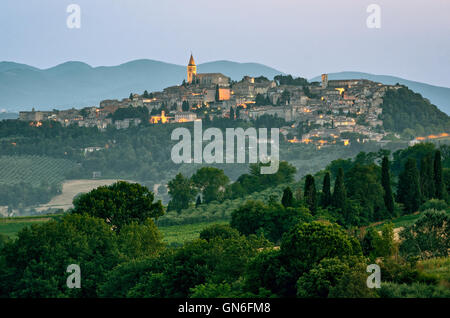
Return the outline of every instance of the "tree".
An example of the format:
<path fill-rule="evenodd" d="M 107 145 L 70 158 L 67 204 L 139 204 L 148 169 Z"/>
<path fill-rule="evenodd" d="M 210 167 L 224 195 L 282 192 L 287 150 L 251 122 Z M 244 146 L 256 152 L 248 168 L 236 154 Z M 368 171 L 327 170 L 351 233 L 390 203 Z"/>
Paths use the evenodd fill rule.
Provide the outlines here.
<path fill-rule="evenodd" d="M 446 210 L 448 206 L 448 205 L 445 200 L 431 199 L 422 204 L 419 209 L 420 212 L 431 209 L 439 211 Z"/>
<path fill-rule="evenodd" d="M 185 243 L 181 248 L 175 251 L 168 264 L 166 264 L 163 274 L 167 293 L 170 297 L 187 297 L 190 293 L 190 289 L 201 284 L 210 283 L 217 284 L 225 282 L 235 282 L 244 272 L 248 261 L 258 253 L 258 248 L 264 247 L 258 242 L 244 236 L 239 236 L 226 239 L 218 237 L 213 238 L 208 241 L 200 239 Z"/>
<path fill-rule="evenodd" d="M 304 193 L 305 201 L 311 213 L 315 213 L 316 212 L 317 202 L 317 197 L 315 185 L 315 181 L 313 176 L 309 174 L 309 175 L 306 176 Z"/>
<path fill-rule="evenodd" d="M 311 270 L 300 277 L 297 282 L 297 297 L 304 298 L 327 298 L 331 287 L 337 284 L 337 282 L 345 272 L 350 270 L 348 265 L 338 258 L 325 258 Z"/>
<path fill-rule="evenodd" d="M 268 105 L 268 99 L 262 94 L 258 93 L 255 98 L 255 105 L 258 106 Z"/>
<path fill-rule="evenodd" d="M 137 259 L 143 257 L 156 256 L 164 249 L 165 245 L 162 241 L 162 235 L 156 226 L 152 219 L 147 219 L 142 225 L 135 222 L 123 226 L 118 236 L 118 245 L 123 254 L 129 259 Z"/>
<path fill-rule="evenodd" d="M 295 199 L 297 202 L 298 203 L 302 202 L 303 198 L 301 186 L 299 186 L 295 192 Z"/>
<path fill-rule="evenodd" d="M 330 178 L 330 173 L 328 172 L 326 172 L 324 177 L 323 182 L 321 198 L 321 206 L 324 208 L 328 207 L 331 203 L 331 197 Z"/>
<path fill-rule="evenodd" d="M 295 295 L 297 291 L 296 284 L 299 277 L 303 274 L 309 271 L 317 264 L 325 258 L 342 257 L 354 255 L 361 256 L 361 248 L 359 242 L 350 236 L 336 224 L 327 224 L 315 221 L 310 223 L 299 223 L 293 227 L 283 236 L 280 249 L 280 253 L 281 260 L 287 272 L 286 282 L 288 293 Z"/>
<path fill-rule="evenodd" d="M 394 200 L 392 190 L 391 188 L 390 173 L 389 161 L 387 156 L 384 156 L 382 160 L 382 168 L 381 183 L 384 190 L 384 200 L 387 211 L 389 212 L 392 217 L 394 213 Z"/>
<path fill-rule="evenodd" d="M 286 207 L 292 207 L 294 202 L 293 201 L 293 194 L 291 189 L 289 188 L 291 187 L 288 187 L 284 189 L 282 199 L 281 201 L 283 206 Z"/>
<path fill-rule="evenodd" d="M 231 120 L 235 120 L 235 112 L 233 107 L 230 107 L 230 118 Z"/>
<path fill-rule="evenodd" d="M 145 98 L 149 98 L 149 94 L 147 90 L 145 90 L 143 94 L 144 99 Z"/>
<path fill-rule="evenodd" d="M 443 211 L 429 210 L 425 211 L 423 216 L 412 225 L 407 227 L 399 233 L 403 243 L 400 246 L 400 253 L 407 257 L 419 256 L 421 259 L 425 259 L 439 257 L 448 257 L 450 248 L 450 216 Z"/>
<path fill-rule="evenodd" d="M 337 281 L 335 285 L 330 287 L 328 295 L 329 298 L 377 298 L 377 293 L 372 289 L 367 288 L 367 265 L 363 259 L 354 257 L 353 258 L 344 259 L 348 263 L 351 270 L 343 272 L 342 276 Z"/>
<path fill-rule="evenodd" d="M 215 101 L 218 102 L 220 101 L 220 91 L 219 86 L 220 85 L 216 84 L 215 93 Z"/>
<path fill-rule="evenodd" d="M 212 167 L 203 167 L 196 171 L 196 173 L 190 178 L 195 186 L 202 195 L 204 203 L 208 203 L 215 200 L 221 200 L 226 186 L 229 182 L 229 178 L 225 175 L 223 170 Z"/>
<path fill-rule="evenodd" d="M 164 214 L 164 208 L 161 201 L 154 202 L 154 194 L 147 188 L 139 184 L 120 181 L 108 186 L 102 186 L 95 189 L 86 194 L 83 194 L 75 199 L 73 203 L 74 207 L 71 213 L 80 214 L 86 214 L 103 219 L 107 223 L 111 225 L 115 230 L 119 231 L 124 225 L 136 222 L 140 224 L 144 223 L 148 218 L 154 218 L 156 219 Z"/>
<path fill-rule="evenodd" d="M 0 250 L 2 249 L 4 245 L 8 242 L 9 238 L 8 240 L 8 236 L 5 235 L 0 233 Z"/>
<path fill-rule="evenodd" d="M 324 258 L 329 257 L 337 257 L 355 255 L 361 255 L 361 249 L 359 242 L 349 236 L 341 227 L 336 224 L 332 224 L 315 221 L 308 223 L 299 223 L 289 230 L 283 238 L 281 244 L 281 252 L 284 257 L 288 257 L 298 269 L 308 270 L 312 268 L 312 265 L 317 263 Z"/>
<path fill-rule="evenodd" d="M 420 187 L 422 195 L 425 200 L 434 198 L 436 193 L 435 189 L 435 185 L 433 169 L 433 159 L 430 153 L 429 155 L 423 157 L 421 161 L 420 178 Z"/>
<path fill-rule="evenodd" d="M 399 178 L 397 194 L 397 201 L 403 204 L 406 212 L 410 213 L 418 210 L 422 201 L 419 183 L 419 174 L 416 165 L 416 160 L 412 158 L 409 158 L 405 165 L 404 171 L 400 174 Z"/>
<path fill-rule="evenodd" d="M 287 90 L 284 90 L 282 93 L 280 98 L 278 102 L 278 105 L 288 105 L 290 102 L 291 97 L 291 93 Z"/>
<path fill-rule="evenodd" d="M 235 238 L 239 237 L 240 233 L 229 225 L 227 224 L 215 224 L 208 227 L 207 227 L 200 232 L 200 238 L 209 241 L 215 238 L 228 239 Z"/>
<path fill-rule="evenodd" d="M 262 202 L 258 201 L 252 201 L 250 200 L 236 210 L 232 212 L 230 225 L 241 233 L 245 235 L 255 234 L 257 230 L 263 226 L 263 216 L 264 212 L 267 208 Z"/>
<path fill-rule="evenodd" d="M 190 110 L 190 106 L 188 101 L 183 101 L 182 104 L 182 111 L 184 112 L 188 112 Z"/>
<path fill-rule="evenodd" d="M 383 219 L 390 216 L 385 210 L 384 193 L 380 180 L 381 170 L 379 166 L 373 163 L 365 164 L 356 163 L 345 175 L 345 192 L 347 195 L 347 202 L 344 206 L 339 208 L 341 210 L 343 219 L 342 218 L 343 224 L 350 225 L 358 225 L 360 224 Z M 355 203 L 361 207 L 361 213 L 356 214 L 357 206 L 353 203 Z M 339 181 L 335 183 L 339 185 Z"/>
<path fill-rule="evenodd" d="M 148 108 L 143 106 L 136 107 L 130 106 L 126 108 L 120 108 L 115 111 L 111 116 L 111 117 L 114 122 L 118 120 L 121 120 L 133 118 L 138 118 L 142 120 L 142 122 L 148 122 L 149 117 L 149 113 Z"/>
<path fill-rule="evenodd" d="M 196 208 L 200 206 L 202 203 L 200 194 L 198 197 L 197 195 L 196 204 Z"/>
<path fill-rule="evenodd" d="M 250 261 L 245 273 L 245 279 L 244 283 L 245 289 L 256 294 L 262 288 L 269 290 L 278 295 L 283 295 L 287 294 L 284 278 L 286 271 L 283 267 L 280 257 L 280 253 L 278 250 L 268 249 L 260 252 L 252 259 Z"/>
<path fill-rule="evenodd" d="M 194 188 L 193 183 L 189 178 L 185 178 L 181 173 L 178 173 L 173 180 L 169 181 L 168 185 L 169 193 L 171 197 L 171 201 L 170 201 L 168 206 L 168 210 L 175 210 L 179 212 L 183 209 L 189 208 L 189 203 L 194 199 L 197 192 Z"/>
<path fill-rule="evenodd" d="M 161 269 L 160 263 L 164 264 L 166 257 L 160 257 L 148 257 L 130 260 L 120 264 L 108 272 L 107 275 L 106 281 L 100 284 L 98 290 L 99 297 L 108 298 L 123 298 L 137 296 L 135 295 L 129 295 L 131 291 L 135 291 L 135 289 L 141 280 L 146 273 L 150 273 L 160 271 Z M 147 291 L 144 297 L 164 297 L 163 292 L 153 294 Z M 164 288 L 162 279 L 160 282 L 160 290 Z"/>
<path fill-rule="evenodd" d="M 441 157 L 441 152 L 438 150 L 436 150 L 434 160 L 434 174 L 435 194 L 435 198 L 440 199 L 440 200 L 445 199 L 445 190 L 443 180 L 442 168 Z"/>
<path fill-rule="evenodd" d="M 244 235 L 261 234 L 272 242 L 278 243 L 283 234 L 293 226 L 299 222 L 308 222 L 312 220 L 312 217 L 307 208 L 301 207 L 296 208 L 288 207 L 286 208 L 275 200 L 271 200 L 267 205 L 260 201 L 254 201 L 250 200 L 232 212 L 230 225 Z"/>
<path fill-rule="evenodd" d="M 224 282 L 219 284 L 211 283 L 201 284 L 194 287 L 190 289 L 191 293 L 190 297 L 193 298 L 251 298 L 257 296 L 251 293 L 247 293 L 242 290 L 242 281 L 238 281 L 232 284 Z M 270 291 L 258 296 L 266 297 L 270 297 Z"/>
<path fill-rule="evenodd" d="M 362 244 L 364 255 L 368 256 L 372 260 L 382 257 L 386 258 L 392 256 L 396 249 L 396 245 L 394 239 L 394 227 L 392 223 L 384 224 L 380 235 L 374 227 L 369 227 L 363 239 Z"/>
<path fill-rule="evenodd" d="M 366 266 L 364 259 L 357 257 L 348 257 L 340 258 L 336 257 L 334 258 L 326 258 L 322 260 L 308 272 L 300 277 L 297 283 L 297 297 L 307 298 L 348 297 L 373 297 L 374 293 L 367 288 L 366 279 L 367 279 Z"/>
<path fill-rule="evenodd" d="M 242 108 L 243 110 L 243 107 L 242 106 L 238 106 L 236 109 L 235 115 L 236 119 L 239 119 L 240 117 L 240 112 Z"/>
<path fill-rule="evenodd" d="M 342 167 L 339 167 L 337 175 L 335 182 L 333 195 L 332 198 L 332 205 L 336 208 L 340 209 L 345 212 L 347 198 L 345 186 L 344 181 L 344 173 Z"/>
<path fill-rule="evenodd" d="M 33 298 L 78 297 L 97 297 L 97 286 L 107 279 L 109 270 L 115 267 L 120 261 L 120 252 L 117 245 L 116 234 L 104 220 L 87 215 L 67 214 L 57 221 L 53 220 L 46 223 L 24 228 L 19 232 L 16 240 L 8 242 L 4 248 L 1 255 L 2 265 L 0 269 L 0 294 L 4 296 Z M 66 283 L 68 276 L 66 271 L 69 264 L 76 264 L 80 266 L 82 278 L 81 283 L 82 288 L 68 289 Z"/>

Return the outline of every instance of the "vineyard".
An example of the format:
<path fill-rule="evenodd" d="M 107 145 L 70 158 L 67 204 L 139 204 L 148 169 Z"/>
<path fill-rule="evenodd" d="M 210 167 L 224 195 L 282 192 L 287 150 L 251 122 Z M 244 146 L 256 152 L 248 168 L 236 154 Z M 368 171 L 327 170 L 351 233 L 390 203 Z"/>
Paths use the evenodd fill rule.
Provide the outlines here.
<path fill-rule="evenodd" d="M 60 183 L 65 180 L 64 176 L 67 171 L 73 168 L 75 164 L 72 161 L 64 159 L 55 159 L 47 157 L 35 156 L 0 156 L 0 185 L 12 185 L 22 183 L 22 182 L 35 187 L 43 184 L 47 184 L 51 185 Z"/>

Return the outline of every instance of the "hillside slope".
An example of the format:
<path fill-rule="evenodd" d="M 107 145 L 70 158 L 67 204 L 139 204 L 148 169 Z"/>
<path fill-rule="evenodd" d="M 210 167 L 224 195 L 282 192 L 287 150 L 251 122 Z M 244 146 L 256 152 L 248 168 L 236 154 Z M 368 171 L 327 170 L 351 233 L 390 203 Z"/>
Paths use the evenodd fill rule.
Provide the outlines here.
<path fill-rule="evenodd" d="M 424 97 L 430 100 L 431 103 L 437 106 L 442 111 L 449 115 L 450 115 L 450 88 L 435 86 L 392 76 L 380 75 L 358 72 L 340 72 L 336 73 L 332 73 L 328 74 L 329 80 L 346 79 L 366 79 L 385 84 L 392 85 L 399 83 L 406 86 L 415 92 L 420 93 Z M 320 81 L 320 75 L 310 80 L 312 81 Z"/>

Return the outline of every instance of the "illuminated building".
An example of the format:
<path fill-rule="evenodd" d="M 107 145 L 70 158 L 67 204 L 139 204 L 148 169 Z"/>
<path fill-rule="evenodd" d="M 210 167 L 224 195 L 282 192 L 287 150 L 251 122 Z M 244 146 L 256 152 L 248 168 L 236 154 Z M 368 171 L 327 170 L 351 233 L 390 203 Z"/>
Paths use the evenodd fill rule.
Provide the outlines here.
<path fill-rule="evenodd" d="M 150 123 L 156 124 L 157 123 L 165 123 L 169 122 L 170 117 L 166 117 L 165 115 L 165 111 L 163 111 L 162 110 L 161 115 L 151 116 L 150 121 Z"/>
<path fill-rule="evenodd" d="M 328 74 L 322 74 L 321 78 L 322 82 L 322 87 L 323 89 L 327 88 L 328 84 Z"/>

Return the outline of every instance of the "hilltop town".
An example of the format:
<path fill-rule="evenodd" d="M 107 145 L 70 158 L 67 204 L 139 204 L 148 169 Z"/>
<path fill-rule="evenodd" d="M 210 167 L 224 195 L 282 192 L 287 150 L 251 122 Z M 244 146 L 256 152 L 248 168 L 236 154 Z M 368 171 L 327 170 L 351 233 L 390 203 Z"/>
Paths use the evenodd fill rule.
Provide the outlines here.
<path fill-rule="evenodd" d="M 187 68 L 186 80 L 180 85 L 165 88 L 162 92 L 145 92 L 141 94 L 133 94 L 121 100 L 102 100 L 98 106 L 87 107 L 80 110 L 74 109 L 64 110 L 20 112 L 19 119 L 38 126 L 45 120 L 54 120 L 65 126 L 75 124 L 81 127 L 96 127 L 102 131 L 110 125 L 120 130 L 139 125 L 145 120 L 150 124 L 181 123 L 204 119 L 225 118 L 247 120 L 255 120 L 265 115 L 273 116 L 284 120 L 287 124 L 280 129 L 285 139 L 292 143 L 312 143 L 319 147 L 339 143 L 347 146 L 352 139 L 358 142 L 373 141 L 383 143 L 388 133 L 383 129 L 382 110 L 383 97 L 387 90 L 400 88 L 400 85 L 386 85 L 367 80 L 328 80 L 328 74 L 322 74 L 322 81 L 310 83 L 302 78 L 280 75 L 271 80 L 262 76 L 254 77 L 246 76 L 239 81 L 234 81 L 222 73 L 198 73 L 196 64 L 191 54 Z M 138 116 L 143 110 L 149 116 Z"/>

